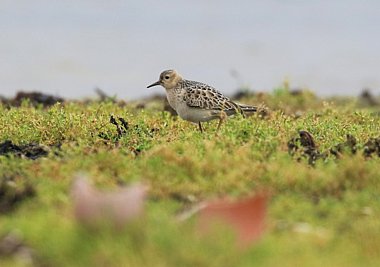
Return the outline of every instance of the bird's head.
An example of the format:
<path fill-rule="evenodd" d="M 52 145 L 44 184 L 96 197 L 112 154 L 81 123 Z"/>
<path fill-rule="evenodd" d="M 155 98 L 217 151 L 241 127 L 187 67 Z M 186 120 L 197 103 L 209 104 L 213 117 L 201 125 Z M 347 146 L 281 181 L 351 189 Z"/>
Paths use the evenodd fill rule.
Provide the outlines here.
<path fill-rule="evenodd" d="M 178 82 L 182 80 L 182 77 L 174 70 L 166 70 L 161 73 L 158 81 L 146 87 L 148 88 L 159 85 L 163 86 L 166 89 L 171 89 L 177 86 Z"/>

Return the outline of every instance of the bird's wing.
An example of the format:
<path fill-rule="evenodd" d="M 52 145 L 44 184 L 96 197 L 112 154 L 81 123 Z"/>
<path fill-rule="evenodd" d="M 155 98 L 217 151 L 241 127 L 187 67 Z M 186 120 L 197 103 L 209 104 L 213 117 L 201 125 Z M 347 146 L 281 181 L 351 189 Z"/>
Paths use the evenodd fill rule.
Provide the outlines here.
<path fill-rule="evenodd" d="M 189 107 L 205 109 L 210 110 L 222 110 L 228 112 L 228 111 L 233 112 L 240 111 L 239 106 L 233 102 L 227 97 L 214 88 L 206 84 L 200 83 L 201 82 L 189 81 L 185 80 L 183 85 L 186 91 L 183 97 L 185 102 Z"/>

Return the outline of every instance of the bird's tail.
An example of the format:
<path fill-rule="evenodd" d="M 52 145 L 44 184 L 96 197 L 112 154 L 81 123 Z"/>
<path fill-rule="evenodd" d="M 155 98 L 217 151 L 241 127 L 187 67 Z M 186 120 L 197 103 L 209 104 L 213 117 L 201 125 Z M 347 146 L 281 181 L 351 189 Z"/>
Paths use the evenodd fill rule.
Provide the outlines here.
<path fill-rule="evenodd" d="M 238 105 L 241 112 L 245 114 L 250 114 L 256 112 L 257 112 L 258 108 L 255 106 L 247 105 L 238 103 L 237 105 Z"/>
<path fill-rule="evenodd" d="M 233 108 L 231 108 L 224 110 L 228 116 L 231 115 L 238 113 L 240 113 L 244 118 L 245 116 L 246 115 L 250 115 L 255 112 L 257 112 L 258 108 L 255 106 L 253 106 L 237 103 L 230 101 L 229 104 L 231 104 Z"/>

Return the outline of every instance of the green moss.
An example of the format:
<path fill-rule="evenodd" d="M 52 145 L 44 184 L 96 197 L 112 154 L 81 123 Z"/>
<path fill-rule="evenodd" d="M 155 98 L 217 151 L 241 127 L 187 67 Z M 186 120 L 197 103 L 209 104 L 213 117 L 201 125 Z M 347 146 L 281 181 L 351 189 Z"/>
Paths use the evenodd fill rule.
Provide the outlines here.
<path fill-rule="evenodd" d="M 132 106 L 120 106 L 110 101 L 102 103 L 75 103 L 57 104 L 49 108 L 35 108 L 25 101 L 19 108 L 0 106 L 0 143 L 8 139 L 17 144 L 37 143 L 49 148 L 49 156 L 35 160 L 9 155 L 0 157 L 0 179 L 13 176 L 17 184 L 34 186 L 35 195 L 19 202 L 13 211 L 0 215 L 0 236 L 13 230 L 21 233 L 25 245 L 33 249 L 35 265 L 52 266 L 315 266 L 378 266 L 380 262 L 380 178 L 378 172 L 380 160 L 374 153 L 371 159 L 363 157 L 363 147 L 368 138 L 380 136 L 380 118 L 370 110 L 356 108 L 354 99 L 334 99 L 335 103 L 319 99 L 309 91 L 293 95 L 288 88 L 279 88 L 273 94 L 259 95 L 240 101 L 248 103 L 264 103 L 273 110 L 267 117 L 255 115 L 245 119 L 240 116 L 228 119 L 216 136 L 216 122 L 205 123 L 205 134 L 199 134 L 196 126 L 156 109 L 137 109 Z M 268 208 L 267 231 L 261 241 L 248 250 L 240 251 L 234 248 L 232 235 L 225 231 L 214 239 L 200 237 L 193 228 L 193 222 L 178 224 L 174 218 L 177 212 L 189 204 L 189 199 L 197 201 L 222 196 L 241 197 L 267 189 L 272 195 Z M 86 172 L 98 188 L 108 189 L 135 181 L 142 181 L 150 184 L 146 215 L 137 225 L 132 225 L 122 232 L 115 233 L 106 229 L 93 232 L 78 225 L 74 219 L 69 191 L 74 175 L 79 172 Z M 311 166 L 299 150 L 294 156 L 288 154 L 287 142 L 298 135 L 299 130 L 305 130 L 312 134 L 320 152 L 327 152 L 327 158 L 317 160 L 315 166 Z M 354 156 L 346 150 L 339 158 L 329 153 L 329 149 L 345 141 L 347 133 L 356 137 L 358 151 Z M 109 123 L 110 115 L 123 118 L 128 122 L 128 131 L 119 137 L 115 125 Z M 16 256 L 0 256 L 0 266 L 26 266 L 26 262 Z"/>

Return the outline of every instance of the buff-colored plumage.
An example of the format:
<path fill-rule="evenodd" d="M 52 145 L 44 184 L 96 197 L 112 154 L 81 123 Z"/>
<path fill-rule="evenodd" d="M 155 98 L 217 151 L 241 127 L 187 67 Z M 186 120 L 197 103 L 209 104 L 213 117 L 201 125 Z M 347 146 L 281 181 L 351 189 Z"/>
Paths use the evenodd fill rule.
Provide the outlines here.
<path fill-rule="evenodd" d="M 160 85 L 164 87 L 166 91 L 168 101 L 171 106 L 178 114 L 181 118 L 198 124 L 201 131 L 203 131 L 201 123 L 215 119 L 219 119 L 218 131 L 223 120 L 228 116 L 238 113 L 244 114 L 246 112 L 257 112 L 257 107 L 235 103 L 227 97 L 211 86 L 200 82 L 183 79 L 175 70 L 166 70 L 160 74 L 160 80 L 148 86 L 149 87 Z"/>

